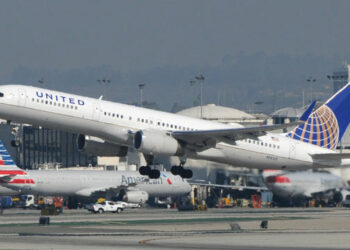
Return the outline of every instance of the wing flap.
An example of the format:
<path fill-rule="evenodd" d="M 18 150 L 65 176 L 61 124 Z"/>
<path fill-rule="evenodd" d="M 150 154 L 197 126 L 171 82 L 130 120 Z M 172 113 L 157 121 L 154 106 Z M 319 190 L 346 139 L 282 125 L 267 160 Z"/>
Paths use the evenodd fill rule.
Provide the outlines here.
<path fill-rule="evenodd" d="M 284 124 L 270 125 L 250 127 L 240 127 L 224 129 L 203 130 L 195 131 L 175 131 L 171 133 L 173 137 L 186 144 L 187 147 L 191 147 L 196 150 L 203 150 L 208 148 L 213 147 L 219 142 L 223 142 L 235 145 L 235 140 L 250 139 L 256 139 L 260 136 L 265 135 L 269 131 L 279 130 L 298 125 L 303 124 L 307 120 L 313 109 L 316 103 L 315 100 L 308 108 L 304 113 L 299 120 L 291 123 Z"/>

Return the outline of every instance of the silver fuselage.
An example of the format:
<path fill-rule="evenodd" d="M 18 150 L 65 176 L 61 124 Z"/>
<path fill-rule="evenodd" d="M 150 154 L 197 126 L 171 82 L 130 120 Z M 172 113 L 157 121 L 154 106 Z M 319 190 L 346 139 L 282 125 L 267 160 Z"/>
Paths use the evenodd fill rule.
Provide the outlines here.
<path fill-rule="evenodd" d="M 305 197 L 310 198 L 316 194 L 326 193 L 333 190 L 339 190 L 345 186 L 341 178 L 337 176 L 330 173 L 326 173 L 322 172 L 319 173 L 315 172 L 309 172 L 301 171 L 303 172 L 286 173 L 273 176 L 269 176 L 265 178 L 265 182 L 268 187 L 275 195 L 286 198 L 290 198 Z"/>
<path fill-rule="evenodd" d="M 94 194 L 93 190 L 106 190 L 106 192 L 112 192 L 123 189 L 130 190 L 140 190 L 145 191 L 151 196 L 158 196 L 162 197 L 173 196 L 181 196 L 189 193 L 191 189 L 190 185 L 180 177 L 167 172 L 162 172 L 161 178 L 148 180 L 136 171 L 108 171 L 86 170 L 33 170 L 24 172 L 27 174 L 17 175 L 10 183 L 2 183 L 3 186 L 24 193 L 46 195 L 55 195 L 72 196 L 76 195 L 89 196 L 87 190 Z"/>

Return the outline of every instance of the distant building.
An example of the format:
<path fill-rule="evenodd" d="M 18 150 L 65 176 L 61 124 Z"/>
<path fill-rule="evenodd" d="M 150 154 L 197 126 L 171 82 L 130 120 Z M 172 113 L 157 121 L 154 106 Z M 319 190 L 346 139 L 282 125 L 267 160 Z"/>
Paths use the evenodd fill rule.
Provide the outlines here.
<path fill-rule="evenodd" d="M 76 141 L 76 135 L 68 132 L 37 127 L 29 126 L 21 126 L 14 128 L 14 127 L 3 122 L 0 126 L 0 138 L 8 148 L 11 155 L 14 159 L 17 165 L 26 169 L 47 168 L 57 167 L 86 166 L 90 164 L 96 165 L 96 157 L 91 157 L 77 150 Z M 12 142 L 16 142 L 14 146 Z"/>
<path fill-rule="evenodd" d="M 263 124 L 267 118 L 267 117 L 260 114 L 257 115 L 249 114 L 243 111 L 230 107 L 218 106 L 214 104 L 203 105 L 202 108 L 203 119 L 208 120 L 224 123 L 237 123 L 241 124 L 245 126 L 255 126 Z M 176 113 L 178 114 L 191 117 L 200 118 L 201 116 L 201 106 L 196 106 L 186 109 L 182 110 Z"/>
<path fill-rule="evenodd" d="M 272 120 L 272 124 L 282 124 L 294 122 L 298 120 L 306 110 L 309 106 L 308 104 L 307 106 L 306 106 L 299 108 L 288 107 L 277 110 L 270 114 L 270 116 Z M 322 105 L 323 103 L 321 102 L 317 102 L 314 109 L 316 109 Z"/>

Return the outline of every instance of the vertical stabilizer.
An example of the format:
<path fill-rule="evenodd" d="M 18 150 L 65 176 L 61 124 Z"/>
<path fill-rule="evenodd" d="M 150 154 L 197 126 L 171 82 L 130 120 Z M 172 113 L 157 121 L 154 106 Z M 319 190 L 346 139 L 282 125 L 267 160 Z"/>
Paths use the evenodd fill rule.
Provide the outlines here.
<path fill-rule="evenodd" d="M 306 122 L 298 126 L 288 133 L 287 136 L 294 139 L 329 149 L 335 150 L 350 122 L 350 82 L 335 94 L 324 104 L 309 116 Z"/>

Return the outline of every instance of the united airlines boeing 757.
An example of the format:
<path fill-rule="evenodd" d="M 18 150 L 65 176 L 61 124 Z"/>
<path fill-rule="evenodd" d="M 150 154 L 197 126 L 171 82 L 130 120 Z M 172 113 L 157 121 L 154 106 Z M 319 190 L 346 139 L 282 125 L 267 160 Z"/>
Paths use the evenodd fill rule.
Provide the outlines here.
<path fill-rule="evenodd" d="M 97 195 L 101 195 L 109 197 L 114 197 L 118 196 L 128 202 L 135 203 L 143 203 L 147 201 L 149 196 L 164 197 L 174 197 L 186 195 L 191 191 L 191 186 L 179 176 L 175 176 L 170 173 L 162 172 L 160 178 L 151 180 L 141 175 L 135 171 L 104 171 L 82 170 L 24 170 L 17 167 L 0 140 L 0 185 L 23 194 L 54 195 L 79 196 L 83 196 L 87 197 Z"/>
<path fill-rule="evenodd" d="M 300 119 L 293 130 L 285 134 L 272 134 L 268 131 L 287 127 L 288 125 L 263 126 L 246 128 L 238 124 L 225 124 L 199 119 L 118 103 L 34 87 L 19 85 L 4 85 L 0 87 L 0 117 L 9 121 L 14 121 L 74 132 L 80 134 L 78 138 L 78 147 L 82 150 L 92 150 L 98 155 L 114 155 L 125 156 L 130 148 L 135 148 L 145 155 L 147 162 L 147 166 L 140 167 L 139 172 L 152 178 L 158 178 L 160 174 L 159 170 L 151 169 L 154 155 L 178 156 L 181 160 L 181 165 L 172 167 L 171 173 L 187 178 L 192 178 L 192 171 L 183 168 L 186 158 L 203 159 L 238 166 L 263 169 L 302 169 L 346 166 L 350 166 L 350 154 L 339 154 L 334 151 L 350 122 L 350 85 L 348 84 L 312 114 L 313 104 Z"/>

